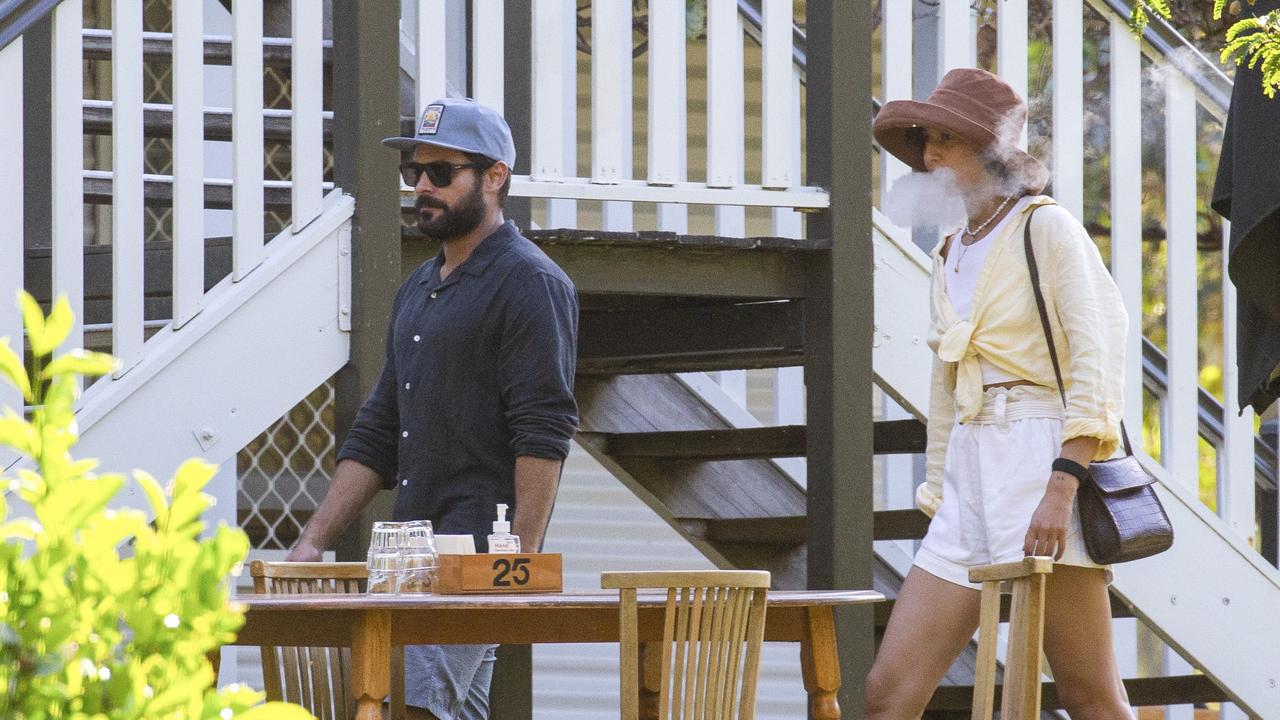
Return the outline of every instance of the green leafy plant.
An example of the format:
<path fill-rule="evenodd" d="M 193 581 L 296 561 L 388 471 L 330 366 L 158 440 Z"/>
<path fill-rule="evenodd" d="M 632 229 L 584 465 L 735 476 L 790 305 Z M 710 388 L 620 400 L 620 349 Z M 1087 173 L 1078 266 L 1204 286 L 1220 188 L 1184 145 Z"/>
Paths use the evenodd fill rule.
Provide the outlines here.
<path fill-rule="evenodd" d="M 107 507 L 127 484 L 123 474 L 96 472 L 97 460 L 74 460 L 70 452 L 78 437 L 73 406 L 81 377 L 111 373 L 116 363 L 112 356 L 75 349 L 53 357 L 74 323 L 66 298 L 58 300 L 47 317 L 32 297 L 23 292 L 19 298 L 34 364 L 31 376 L 5 337 L 0 339 L 0 373 L 33 406 L 29 419 L 7 407 L 0 418 L 0 441 L 33 460 L 34 469 L 17 469 L 16 477 L 0 479 L 5 491 L 0 502 L 0 717 L 15 720 L 232 720 L 299 720 L 313 717 L 300 707 L 279 703 L 261 704 L 263 694 L 237 685 L 217 690 L 209 654 L 233 639 L 243 623 L 243 611 L 230 605 L 228 575 L 243 562 L 249 544 L 243 532 L 223 525 L 204 540 L 202 515 L 212 502 L 202 491 L 217 469 L 197 459 L 184 462 L 166 488 L 148 474 L 136 470 L 132 476 L 150 505 L 151 520 L 145 511 Z M 30 506 L 30 515 L 8 518 L 12 493 Z"/>
<path fill-rule="evenodd" d="M 1232 62 L 1261 70 L 1263 91 L 1269 97 L 1274 98 L 1280 87 L 1280 10 L 1274 10 L 1258 17 L 1249 16 L 1238 20 L 1227 30 L 1219 59 L 1221 63 Z M 1136 35 L 1150 22 L 1149 11 L 1167 20 L 1173 16 L 1168 0 L 1138 0 L 1132 7 L 1129 24 Z M 1229 10 L 1232 15 L 1240 16 L 1241 0 L 1234 0 L 1228 5 L 1227 0 L 1215 0 L 1213 10 L 1213 20 L 1221 20 L 1224 10 Z M 1248 0 L 1252 6 L 1256 0 Z"/>

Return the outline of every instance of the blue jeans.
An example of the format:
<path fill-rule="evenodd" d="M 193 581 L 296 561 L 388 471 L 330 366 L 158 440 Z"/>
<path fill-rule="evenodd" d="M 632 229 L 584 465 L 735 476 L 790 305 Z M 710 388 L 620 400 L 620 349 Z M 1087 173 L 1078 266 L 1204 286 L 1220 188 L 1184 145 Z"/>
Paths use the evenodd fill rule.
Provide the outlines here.
<path fill-rule="evenodd" d="M 441 720 L 489 720 L 488 694 L 493 672 L 496 645 L 418 645 L 405 647 L 406 705 L 427 709 Z"/>

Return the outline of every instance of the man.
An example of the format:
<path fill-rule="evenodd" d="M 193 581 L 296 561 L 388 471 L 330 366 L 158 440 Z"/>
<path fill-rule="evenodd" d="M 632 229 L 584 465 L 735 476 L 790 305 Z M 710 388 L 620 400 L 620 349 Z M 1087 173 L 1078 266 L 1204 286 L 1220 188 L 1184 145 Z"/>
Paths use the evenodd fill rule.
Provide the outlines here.
<path fill-rule="evenodd" d="M 516 154 L 508 124 L 494 111 L 471 100 L 447 98 L 427 105 L 413 138 L 386 138 L 382 143 L 412 155 L 400 168 L 405 183 L 415 189 L 419 228 L 426 237 L 442 242 L 440 253 L 413 272 L 397 293 L 387 334 L 385 367 L 342 447 L 332 486 L 288 559 L 314 562 L 381 489 L 398 488 L 394 520 L 430 519 L 438 533 L 470 533 L 483 553 L 498 502 L 513 509 L 512 530 L 530 552 L 540 548 L 578 415 L 572 389 L 575 368 L 578 304 L 574 287 L 562 270 L 502 216 Z M 493 665 L 493 646 L 418 646 L 406 648 L 406 695 L 411 718 L 474 720 L 488 718 L 488 691 Z"/>

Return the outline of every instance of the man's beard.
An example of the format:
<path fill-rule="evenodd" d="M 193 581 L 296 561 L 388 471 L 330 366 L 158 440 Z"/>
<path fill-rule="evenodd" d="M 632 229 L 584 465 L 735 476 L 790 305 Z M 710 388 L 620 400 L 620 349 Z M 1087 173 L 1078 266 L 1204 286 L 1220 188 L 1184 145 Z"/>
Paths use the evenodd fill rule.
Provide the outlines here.
<path fill-rule="evenodd" d="M 418 196 L 415 205 L 418 212 L 418 229 L 423 235 L 432 240 L 447 241 L 464 235 L 475 229 L 484 219 L 486 214 L 481 181 L 477 176 L 471 192 L 458 200 L 452 209 L 438 200 L 429 196 Z M 428 221 L 422 211 L 427 207 L 436 210 L 434 218 Z"/>

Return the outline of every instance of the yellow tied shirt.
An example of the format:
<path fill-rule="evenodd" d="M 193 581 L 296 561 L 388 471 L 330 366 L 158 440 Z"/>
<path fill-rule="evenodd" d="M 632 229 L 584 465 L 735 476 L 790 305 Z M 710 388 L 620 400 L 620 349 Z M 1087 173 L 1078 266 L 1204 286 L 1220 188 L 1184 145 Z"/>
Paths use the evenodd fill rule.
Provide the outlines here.
<path fill-rule="evenodd" d="M 971 318 L 959 318 L 946 292 L 942 251 L 945 240 L 934 249 L 931 289 L 931 324 L 928 343 L 935 352 L 928 423 L 926 480 L 915 493 L 917 506 L 931 516 L 940 504 L 946 448 L 953 425 L 971 420 L 982 407 L 983 387 L 979 356 L 1008 374 L 1056 389 L 1057 383 L 1030 281 L 1023 243 L 1024 226 L 1031 210 L 1039 207 L 1032 223 L 1032 242 L 1039 270 L 1039 277 L 1066 390 L 1063 442 L 1076 437 L 1094 437 L 1100 441 L 1095 459 L 1105 459 L 1116 453 L 1123 402 L 1124 351 L 1128 320 L 1120 294 L 1096 247 L 1081 224 L 1048 196 L 1039 196 L 1027 205 L 1020 218 L 1011 219 L 997 236 L 985 239 L 993 244 L 977 279 Z"/>

